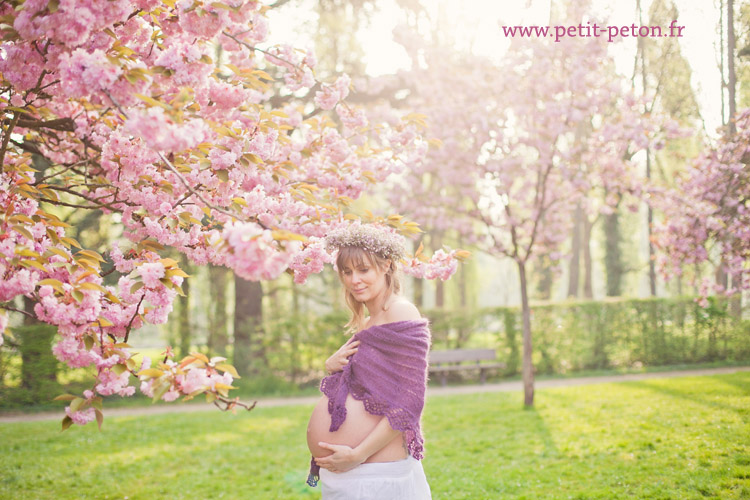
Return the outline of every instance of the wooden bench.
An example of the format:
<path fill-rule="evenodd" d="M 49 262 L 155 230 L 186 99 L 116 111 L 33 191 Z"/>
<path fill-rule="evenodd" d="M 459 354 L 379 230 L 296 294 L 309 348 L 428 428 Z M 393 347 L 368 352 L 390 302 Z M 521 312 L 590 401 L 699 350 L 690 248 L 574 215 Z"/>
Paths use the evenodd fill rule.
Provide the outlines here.
<path fill-rule="evenodd" d="M 441 377 L 441 385 L 446 386 L 447 372 L 471 370 L 479 370 L 481 384 L 486 383 L 486 370 L 493 369 L 505 368 L 506 364 L 502 362 L 496 362 L 497 358 L 495 349 L 454 349 L 452 350 L 444 350 L 430 351 L 429 358 L 429 371 L 432 373 L 439 373 Z"/>

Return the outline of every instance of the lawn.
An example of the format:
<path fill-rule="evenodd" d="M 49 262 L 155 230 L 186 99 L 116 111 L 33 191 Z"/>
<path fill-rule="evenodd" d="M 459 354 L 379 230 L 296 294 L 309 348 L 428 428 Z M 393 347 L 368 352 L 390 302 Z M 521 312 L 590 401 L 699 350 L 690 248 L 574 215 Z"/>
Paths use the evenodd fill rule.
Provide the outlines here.
<path fill-rule="evenodd" d="M 471 499 L 750 499 L 750 371 L 727 375 L 664 379 L 539 390 L 534 410 L 523 410 L 519 393 L 499 393 L 432 397 L 426 405 L 424 421 L 427 450 L 424 466 L 436 500 Z M 247 414 L 206 413 L 107 418 L 101 433 L 92 425 L 59 433 L 59 422 L 0 424 L 0 499 L 158 499 L 162 498 L 295 499 L 318 499 L 321 491 L 304 485 L 308 461 L 304 434 L 311 405 L 255 409 Z"/>

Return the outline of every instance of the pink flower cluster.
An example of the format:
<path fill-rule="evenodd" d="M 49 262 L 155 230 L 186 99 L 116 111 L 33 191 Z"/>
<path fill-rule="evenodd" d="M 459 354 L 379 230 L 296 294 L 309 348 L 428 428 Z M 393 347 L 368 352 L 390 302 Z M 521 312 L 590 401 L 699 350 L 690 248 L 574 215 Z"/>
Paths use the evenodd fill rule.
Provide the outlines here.
<path fill-rule="evenodd" d="M 431 279 L 439 279 L 443 281 L 447 280 L 456 272 L 457 268 L 456 251 L 448 253 L 439 248 L 428 261 L 424 261 L 414 258 L 409 261 L 403 268 L 403 272 L 416 278 Z"/>
<path fill-rule="evenodd" d="M 127 130 L 144 141 L 146 145 L 154 150 L 167 153 L 184 151 L 192 148 L 201 143 L 209 140 L 211 133 L 207 125 L 202 120 L 190 120 L 177 124 L 166 114 L 164 109 L 160 107 L 152 107 L 142 111 L 133 111 L 126 124 Z"/>
<path fill-rule="evenodd" d="M 339 102 L 347 97 L 349 92 L 349 87 L 351 83 L 349 76 L 344 74 L 338 78 L 333 84 L 324 84 L 321 91 L 316 92 L 314 100 L 316 105 L 322 109 L 328 110 L 334 108 Z"/>
<path fill-rule="evenodd" d="M 295 254 L 301 250 L 301 243 L 297 241 L 278 242 L 274 239 L 271 231 L 259 228 L 257 224 L 249 223 L 230 223 L 225 228 L 222 235 L 232 252 L 232 258 L 227 264 L 240 276 L 245 279 L 254 281 L 275 279 L 288 268 Z"/>

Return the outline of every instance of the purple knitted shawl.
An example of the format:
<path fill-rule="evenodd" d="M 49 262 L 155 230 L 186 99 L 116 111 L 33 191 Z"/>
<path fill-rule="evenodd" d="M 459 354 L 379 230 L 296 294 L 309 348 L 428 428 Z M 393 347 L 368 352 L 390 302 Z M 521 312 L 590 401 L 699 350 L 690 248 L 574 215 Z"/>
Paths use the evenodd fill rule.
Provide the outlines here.
<path fill-rule="evenodd" d="M 353 340 L 360 340 L 359 348 L 342 371 L 323 378 L 319 388 L 328 398 L 328 410 L 331 417 L 330 432 L 336 432 L 346 419 L 345 403 L 348 394 L 363 402 L 366 411 L 374 415 L 386 416 L 392 428 L 403 432 L 408 451 L 415 459 L 422 459 L 424 441 L 421 430 L 421 416 L 424 405 L 428 368 L 428 353 L 430 345 L 430 336 L 427 319 L 396 322 L 372 326 L 355 334 Z M 319 469 L 313 458 L 307 483 L 315 487 L 319 478 Z"/>

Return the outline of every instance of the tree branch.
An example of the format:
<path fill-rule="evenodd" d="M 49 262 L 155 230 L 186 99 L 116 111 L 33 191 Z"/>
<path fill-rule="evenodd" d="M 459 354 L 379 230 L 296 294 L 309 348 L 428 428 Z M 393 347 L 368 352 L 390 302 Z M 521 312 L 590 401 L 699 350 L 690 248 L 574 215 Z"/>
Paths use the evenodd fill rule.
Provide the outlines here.
<path fill-rule="evenodd" d="M 5 171 L 4 163 L 4 159 L 10 137 L 12 132 L 20 118 L 20 113 L 14 110 L 14 116 L 6 131 L 2 144 L 0 151 L 0 173 Z"/>
<path fill-rule="evenodd" d="M 229 212 L 222 209 L 211 204 L 203 198 L 203 196 L 192 188 L 184 177 L 177 170 L 161 151 L 157 151 L 157 154 L 171 172 L 174 173 L 187 190 L 193 195 L 197 197 L 205 206 L 211 208 L 211 209 L 235 219 L 239 219 L 238 214 Z M 106 89 L 102 91 L 109 97 L 112 102 L 123 115 L 128 118 L 127 114 L 124 110 L 114 98 Z M 265 229 L 270 229 L 255 218 L 251 218 L 250 220 Z"/>
<path fill-rule="evenodd" d="M 16 312 L 23 314 L 30 318 L 35 319 L 36 319 L 35 316 L 28 312 L 24 310 L 22 310 L 12 307 L 6 305 L 0 304 L 0 309 Z"/>

